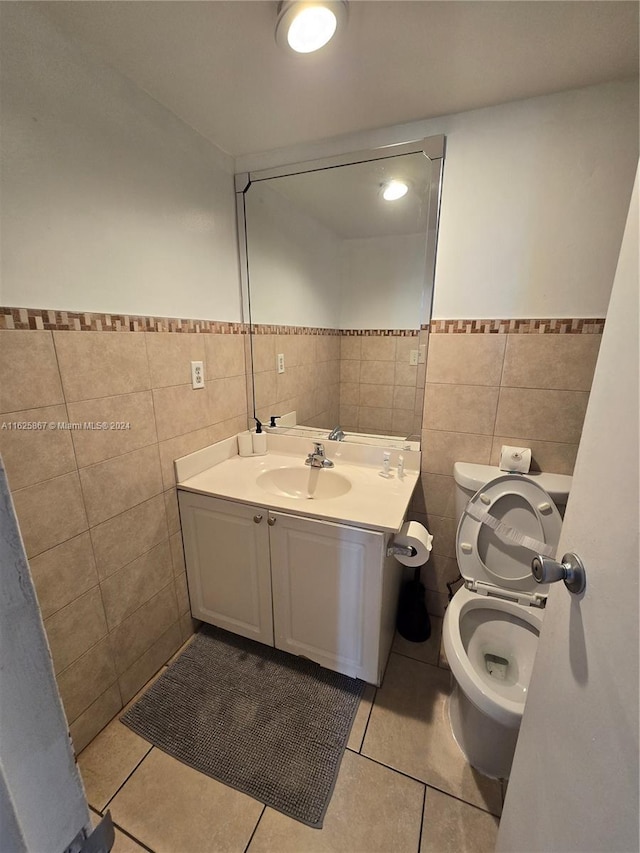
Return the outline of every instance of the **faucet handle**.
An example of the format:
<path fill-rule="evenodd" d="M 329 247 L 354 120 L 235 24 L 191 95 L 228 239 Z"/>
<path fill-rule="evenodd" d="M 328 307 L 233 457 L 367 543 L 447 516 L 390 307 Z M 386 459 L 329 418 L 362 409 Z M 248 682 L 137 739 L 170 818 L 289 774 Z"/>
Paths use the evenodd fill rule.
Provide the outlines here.
<path fill-rule="evenodd" d="M 324 447 L 323 443 L 314 441 L 314 453 L 320 455 L 324 455 Z"/>

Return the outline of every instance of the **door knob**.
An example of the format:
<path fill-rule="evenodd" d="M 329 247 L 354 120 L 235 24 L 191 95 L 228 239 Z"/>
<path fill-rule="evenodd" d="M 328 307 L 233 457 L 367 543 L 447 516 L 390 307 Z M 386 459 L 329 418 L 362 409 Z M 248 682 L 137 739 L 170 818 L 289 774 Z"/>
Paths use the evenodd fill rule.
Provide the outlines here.
<path fill-rule="evenodd" d="M 271 526 L 275 525 L 276 521 L 276 518 L 274 517 L 269 517 L 268 520 L 268 525 Z"/>
<path fill-rule="evenodd" d="M 543 555 L 536 555 L 533 559 L 531 565 L 532 575 L 538 583 L 551 583 L 563 580 L 568 590 L 576 595 L 583 592 L 586 586 L 586 577 L 583 563 L 576 554 L 569 552 L 562 557 L 561 563 Z"/>
<path fill-rule="evenodd" d="M 261 515 L 254 515 L 253 517 L 253 521 L 258 524 L 259 523 L 262 521 L 263 516 Z"/>

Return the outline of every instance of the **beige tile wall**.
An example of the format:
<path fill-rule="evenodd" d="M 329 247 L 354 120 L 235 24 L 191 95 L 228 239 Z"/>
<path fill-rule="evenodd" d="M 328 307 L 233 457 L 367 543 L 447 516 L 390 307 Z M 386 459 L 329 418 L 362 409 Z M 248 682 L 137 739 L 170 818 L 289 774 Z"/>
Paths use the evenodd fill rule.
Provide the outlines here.
<path fill-rule="evenodd" d="M 455 460 L 497 465 L 502 444 L 532 447 L 534 470 L 572 474 L 601 338 L 600 334 L 432 334 L 429 341 L 422 432 L 422 476 L 412 502 L 412 517 L 425 523 L 434 537 L 433 555 L 422 574 L 428 593 L 428 610 L 435 615 L 442 615 L 447 603 L 446 581 L 454 580 L 458 573 L 455 555 L 456 520 L 452 471 Z"/>
<path fill-rule="evenodd" d="M 257 414 L 261 421 L 268 421 L 269 416 L 296 410 L 299 423 L 330 429 L 337 424 L 349 431 L 404 435 L 419 434 L 422 416 L 425 365 L 413 366 L 409 364 L 409 352 L 427 341 L 427 332 L 421 332 L 421 338 L 396 335 L 375 336 L 263 334 L 255 335 L 252 342 Z M 285 372 L 279 375 L 275 369 L 277 353 L 285 355 Z M 252 360 L 248 353 L 247 364 Z"/>
<path fill-rule="evenodd" d="M 76 748 L 80 750 L 192 632 L 172 460 L 247 428 L 246 335 L 0 330 L 0 422 L 129 421 L 129 431 L 0 430 L 0 443 Z M 297 335 L 257 335 L 253 340 L 258 415 L 263 419 L 295 408 L 302 422 L 393 432 L 396 400 L 407 406 L 398 412 L 424 413 L 422 477 L 412 503 L 411 516 L 424 522 L 434 535 L 434 553 L 424 573 L 430 613 L 442 616 L 446 605 L 446 581 L 456 578 L 453 464 L 456 460 L 496 464 L 502 443 L 532 446 L 536 468 L 563 473 L 572 472 L 600 340 L 597 334 L 431 334 L 427 368 L 407 363 L 416 338 Z M 206 389 L 194 392 L 190 387 L 190 360 L 205 361 Z M 286 372 L 278 375 L 274 369 L 276 353 L 285 352 Z"/>
<path fill-rule="evenodd" d="M 408 337 L 399 335 L 379 336 L 342 336 L 341 341 L 340 382 L 340 423 L 345 430 L 407 436 L 420 433 L 422 414 L 425 364 L 410 365 L 410 350 L 416 350 L 427 341 L 427 333 L 423 331 L 419 336 Z"/>
<path fill-rule="evenodd" d="M 252 341 L 257 416 L 267 424 L 270 416 L 296 411 L 298 422 L 306 425 L 332 428 L 339 420 L 340 336 L 333 334 L 310 335 L 306 334 L 261 334 L 253 336 Z M 285 372 L 281 374 L 276 373 L 276 356 L 281 352 L 285 356 Z M 249 353 L 246 364 L 251 364 L 251 358 Z"/>
<path fill-rule="evenodd" d="M 172 460 L 246 428 L 247 420 L 244 335 L 123 332 L 0 330 L 0 422 L 130 422 L 130 430 L 0 430 L 0 445 L 47 632 L 59 685 L 77 751 L 81 750 L 192 632 Z M 190 360 L 204 360 L 206 389 L 190 389 Z"/>

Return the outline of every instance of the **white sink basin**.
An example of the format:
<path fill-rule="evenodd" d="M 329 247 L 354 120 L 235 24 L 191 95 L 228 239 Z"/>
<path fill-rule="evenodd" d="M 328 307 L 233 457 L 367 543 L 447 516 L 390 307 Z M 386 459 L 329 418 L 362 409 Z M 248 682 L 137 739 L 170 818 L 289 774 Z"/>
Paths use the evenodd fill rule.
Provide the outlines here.
<path fill-rule="evenodd" d="M 342 496 L 351 491 L 351 483 L 348 478 L 332 470 L 307 467 L 282 467 L 267 471 L 258 476 L 255 483 L 263 490 L 271 494 L 304 500 L 328 500 Z"/>
<path fill-rule="evenodd" d="M 396 449 L 392 449 L 391 465 L 394 476 L 387 479 L 379 476 L 384 452 L 380 447 L 334 442 L 325 444 L 336 466 L 329 469 L 313 469 L 303 463 L 314 445 L 308 439 L 295 436 L 269 434 L 267 454 L 245 457 L 238 456 L 238 439 L 233 436 L 187 456 L 175 463 L 178 486 L 182 490 L 239 502 L 268 510 L 393 533 L 401 529 L 420 471 L 420 452 L 404 449 L 405 477 L 398 477 L 395 469 L 397 462 Z"/>

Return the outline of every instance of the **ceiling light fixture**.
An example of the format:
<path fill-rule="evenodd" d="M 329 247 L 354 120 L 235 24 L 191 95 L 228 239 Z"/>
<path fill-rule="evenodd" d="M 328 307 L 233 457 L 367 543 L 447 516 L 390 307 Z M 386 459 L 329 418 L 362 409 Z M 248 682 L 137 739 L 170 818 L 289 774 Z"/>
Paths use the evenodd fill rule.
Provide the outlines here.
<path fill-rule="evenodd" d="M 384 199 L 388 201 L 392 201 L 397 200 L 403 197 L 407 194 L 409 188 L 407 182 L 400 180 L 392 180 L 383 185 L 383 190 L 382 194 Z"/>
<path fill-rule="evenodd" d="M 276 27 L 276 41 L 282 46 L 298 53 L 310 53 L 319 49 L 329 42 L 340 25 L 347 19 L 347 4 L 342 0 L 323 0 L 323 2 L 304 2 L 304 0 L 284 0 L 279 3 Z"/>

